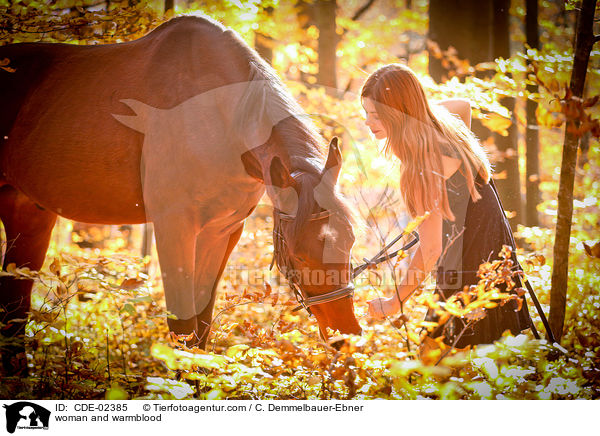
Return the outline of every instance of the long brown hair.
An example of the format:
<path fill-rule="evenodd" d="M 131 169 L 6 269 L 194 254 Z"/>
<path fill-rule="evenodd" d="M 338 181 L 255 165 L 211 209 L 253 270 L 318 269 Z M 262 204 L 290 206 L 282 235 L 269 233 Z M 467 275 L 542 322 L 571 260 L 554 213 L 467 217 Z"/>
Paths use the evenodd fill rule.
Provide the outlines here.
<path fill-rule="evenodd" d="M 411 69 L 401 64 L 389 64 L 372 73 L 363 86 L 360 99 L 371 99 L 387 135 L 385 150 L 386 154 L 394 153 L 402 163 L 401 167 L 400 184 L 403 198 L 411 215 L 415 216 L 439 208 L 446 219 L 454 220 L 448 201 L 443 175 L 442 157 L 441 148 L 444 143 L 451 153 L 462 161 L 461 171 L 466 179 L 470 194 L 474 201 L 480 198 L 474 183 L 474 175 L 478 173 L 486 183 L 490 180 L 491 168 L 487 155 L 472 132 L 459 120 L 442 107 L 431 107 L 428 102 L 423 87 Z"/>

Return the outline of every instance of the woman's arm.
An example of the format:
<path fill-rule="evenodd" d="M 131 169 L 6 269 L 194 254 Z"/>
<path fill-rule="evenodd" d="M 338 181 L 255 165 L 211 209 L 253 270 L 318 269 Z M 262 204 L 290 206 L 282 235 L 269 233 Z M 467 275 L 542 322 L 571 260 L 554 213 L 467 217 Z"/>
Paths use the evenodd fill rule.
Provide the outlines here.
<path fill-rule="evenodd" d="M 425 279 L 430 271 L 434 268 L 442 250 L 442 217 L 440 213 L 436 211 L 431 213 L 428 218 L 423 221 L 419 227 L 419 234 L 420 238 L 419 245 L 410 263 L 407 274 L 403 278 L 398 287 L 398 294 L 390 298 L 379 298 L 369 301 L 369 314 L 376 319 L 380 319 L 392 315 L 400 310 L 401 304 L 400 300 L 404 302 Z"/>
<path fill-rule="evenodd" d="M 449 99 L 441 101 L 434 102 L 443 106 L 451 113 L 459 116 L 465 124 L 470 130 L 471 126 L 471 105 L 469 100 L 465 99 Z"/>

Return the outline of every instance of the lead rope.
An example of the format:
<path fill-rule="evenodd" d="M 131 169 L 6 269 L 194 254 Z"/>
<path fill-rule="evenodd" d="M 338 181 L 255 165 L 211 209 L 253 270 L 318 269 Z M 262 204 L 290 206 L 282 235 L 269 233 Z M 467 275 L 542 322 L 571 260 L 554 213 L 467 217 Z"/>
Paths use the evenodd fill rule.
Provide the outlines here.
<path fill-rule="evenodd" d="M 522 267 L 518 261 L 515 252 L 512 253 L 513 260 L 520 269 L 523 274 L 523 278 L 522 280 L 525 284 L 545 328 L 547 333 L 548 339 L 551 343 L 556 343 L 555 337 L 535 292 L 525 275 Z M 504 209 L 498 193 L 492 179 L 490 179 L 490 184 L 499 202 L 503 214 L 504 213 Z M 533 323 L 533 321 L 530 316 L 530 327 L 536 339 L 541 339 Z M 509 227 L 509 233 L 512 245 L 516 248 L 516 244 L 512 232 Z M 508 224 L 505 220 L 505 225 L 509 225 Z"/>
<path fill-rule="evenodd" d="M 407 250 L 419 242 L 419 236 L 417 232 L 413 231 L 409 234 L 413 235 L 413 239 L 402 247 L 394 252 L 384 256 L 383 254 L 399 241 L 407 233 L 403 232 L 388 244 L 373 257 L 370 259 L 363 258 L 364 263 L 352 269 L 352 280 L 366 269 L 372 266 L 375 266 L 380 263 L 395 257 L 402 252 Z"/>

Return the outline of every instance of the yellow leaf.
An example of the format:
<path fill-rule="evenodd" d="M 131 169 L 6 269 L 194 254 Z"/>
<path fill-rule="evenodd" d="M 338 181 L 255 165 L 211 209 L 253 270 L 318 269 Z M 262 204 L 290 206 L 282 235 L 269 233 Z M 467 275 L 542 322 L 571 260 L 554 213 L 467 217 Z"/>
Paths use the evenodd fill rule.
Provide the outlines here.
<path fill-rule="evenodd" d="M 417 217 L 410 222 L 406 227 L 404 231 L 408 234 L 409 233 L 410 233 L 420 226 L 421 223 L 426 219 L 427 219 L 430 214 L 430 212 L 426 212 L 424 215 Z"/>
<path fill-rule="evenodd" d="M 1 219 L 0 220 L 0 271 L 2 268 L 3 263 L 4 265 L 5 253 L 6 255 L 7 238 L 5 228 L 3 223 Z"/>
<path fill-rule="evenodd" d="M 321 383 L 321 378 L 315 375 L 311 375 L 307 380 L 307 384 L 311 386 L 317 385 L 317 384 Z"/>
<path fill-rule="evenodd" d="M 105 396 L 106 400 L 127 400 L 129 397 L 127 393 L 124 389 L 117 385 L 113 384 L 110 389 L 108 389 Z"/>
<path fill-rule="evenodd" d="M 508 129 L 512 124 L 512 120 L 495 113 L 491 113 L 481 119 L 482 124 L 494 132 L 498 133 L 503 136 L 508 136 Z"/>
<path fill-rule="evenodd" d="M 240 358 L 244 356 L 246 349 L 247 351 L 250 347 L 248 345 L 244 344 L 239 344 L 231 347 L 227 349 L 226 354 L 228 357 L 236 359 Z"/>
<path fill-rule="evenodd" d="M 411 342 L 418 344 L 420 343 L 420 339 L 419 335 L 418 335 L 412 331 L 409 330 L 408 333 L 408 337 Z"/>
<path fill-rule="evenodd" d="M 166 345 L 158 343 L 154 343 L 151 348 L 151 355 L 156 358 L 165 362 L 166 365 L 170 368 L 174 368 L 175 361 L 174 350 Z"/>
<path fill-rule="evenodd" d="M 224 392 L 219 389 L 212 389 L 211 391 L 207 393 L 205 398 L 208 400 L 216 400 L 224 397 Z"/>
<path fill-rule="evenodd" d="M 202 355 L 204 354 L 195 354 L 191 361 L 194 365 L 202 368 L 211 369 L 217 369 L 221 367 L 226 362 L 221 356 L 217 356 L 208 354 Z"/>

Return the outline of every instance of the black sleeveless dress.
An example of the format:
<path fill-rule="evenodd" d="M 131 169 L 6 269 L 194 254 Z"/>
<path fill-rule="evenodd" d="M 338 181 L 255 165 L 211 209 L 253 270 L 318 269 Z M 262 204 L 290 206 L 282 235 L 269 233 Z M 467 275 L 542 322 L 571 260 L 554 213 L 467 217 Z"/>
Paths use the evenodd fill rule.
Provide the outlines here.
<path fill-rule="evenodd" d="M 476 188 L 481 197 L 478 201 L 473 201 L 468 188 L 464 165 L 445 181 L 449 205 L 455 217 L 454 221 L 443 219 L 442 254 L 437 264 L 436 281 L 436 290 L 440 295 L 441 302 L 466 286 L 475 285 L 479 280 L 477 276 L 479 265 L 488 261 L 498 260 L 503 244 L 513 248 L 512 261 L 520 269 L 516 256 L 516 247 L 510 226 L 504 212 L 493 182 L 485 183 L 478 174 L 475 180 Z M 475 322 L 465 330 L 456 344 L 459 348 L 476 344 L 491 343 L 499 338 L 505 330 L 510 330 L 515 335 L 530 327 L 531 320 L 525 300 L 519 311 L 517 301 L 510 301 L 505 304 L 492 309 L 485 309 L 486 313 L 484 318 Z M 453 316 L 443 325 L 438 326 L 429 336 L 433 337 L 444 336 L 444 343 L 453 344 L 466 325 L 466 321 Z M 426 316 L 427 321 L 437 321 L 437 315 L 430 309 Z M 514 277 L 516 287 L 522 287 L 519 277 Z M 443 154 L 454 157 L 452 152 L 443 148 Z"/>

